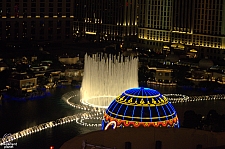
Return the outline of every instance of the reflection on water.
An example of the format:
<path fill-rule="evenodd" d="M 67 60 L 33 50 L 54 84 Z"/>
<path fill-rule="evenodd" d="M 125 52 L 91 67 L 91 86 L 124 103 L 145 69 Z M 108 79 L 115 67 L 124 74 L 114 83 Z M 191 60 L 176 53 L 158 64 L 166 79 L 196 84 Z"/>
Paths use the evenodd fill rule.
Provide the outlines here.
<path fill-rule="evenodd" d="M 0 108 L 0 138 L 7 133 L 14 133 L 33 126 L 39 125 L 39 124 L 54 120 L 70 115 L 74 115 L 76 113 L 76 109 L 74 109 L 65 104 L 61 99 L 62 95 L 75 89 L 69 86 L 65 88 L 58 88 L 50 90 L 51 96 L 38 100 L 33 100 L 24 102 L 12 101 L 4 101 L 2 106 Z M 60 139 L 56 141 L 55 139 L 55 138 L 59 132 L 59 136 L 65 132 L 66 130 L 57 131 L 62 127 L 58 127 L 60 128 L 44 131 L 40 133 L 34 134 L 25 138 L 29 138 L 29 142 L 31 142 L 32 146 L 27 145 L 27 148 L 33 148 L 39 144 L 37 143 L 35 137 L 33 141 L 33 136 L 39 137 L 38 136 L 43 134 L 43 140 L 51 140 L 55 140 L 53 144 L 60 145 L 63 143 Z M 74 131 L 70 130 L 70 134 L 65 134 L 61 136 L 68 139 L 71 139 L 66 136 L 74 136 L 83 132 L 79 130 L 79 127 L 73 127 Z M 23 144 L 19 138 L 17 148 L 20 148 L 19 144 Z M 25 147 L 28 142 L 24 142 Z M 49 131 L 50 130 L 53 132 L 49 133 Z M 54 135 L 49 135 L 52 134 Z"/>

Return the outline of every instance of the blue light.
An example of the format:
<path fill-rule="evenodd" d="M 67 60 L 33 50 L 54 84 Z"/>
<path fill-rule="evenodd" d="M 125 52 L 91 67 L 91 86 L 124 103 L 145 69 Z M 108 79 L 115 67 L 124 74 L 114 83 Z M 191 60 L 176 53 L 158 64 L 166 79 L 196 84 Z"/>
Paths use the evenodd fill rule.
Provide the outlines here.
<path fill-rule="evenodd" d="M 165 105 L 169 111 L 171 116 L 172 113 L 169 108 L 168 105 Z"/>
<path fill-rule="evenodd" d="M 162 105 L 163 112 L 164 110 L 164 115 L 167 115 L 163 107 Z M 168 117 L 165 118 L 168 120 Z"/>
<path fill-rule="evenodd" d="M 171 103 L 169 102 L 168 104 L 175 114 L 174 117 L 176 114 L 176 112 Z"/>
<path fill-rule="evenodd" d="M 126 115 L 126 112 L 128 108 L 128 106 L 126 106 L 126 108 L 124 112 L 124 116 Z M 124 121 L 124 117 L 123 118 Z"/>
<path fill-rule="evenodd" d="M 133 122 L 134 116 L 135 106 L 133 106 L 132 119 Z"/>
<path fill-rule="evenodd" d="M 150 122 L 152 122 L 152 120 L 151 109 L 149 105 L 150 118 Z"/>
<path fill-rule="evenodd" d="M 161 121 L 160 118 L 160 114 L 159 114 L 157 106 L 156 105 L 157 114 L 158 112 L 158 117 L 159 121 Z"/>
<path fill-rule="evenodd" d="M 115 103 L 117 104 L 113 107 L 112 112 L 113 112 L 116 107 L 117 107 L 118 103 Z M 110 117 L 112 114 L 111 112 Z"/>
<path fill-rule="evenodd" d="M 121 103 L 119 110 L 117 112 L 116 118 L 120 110 L 123 105 Z"/>

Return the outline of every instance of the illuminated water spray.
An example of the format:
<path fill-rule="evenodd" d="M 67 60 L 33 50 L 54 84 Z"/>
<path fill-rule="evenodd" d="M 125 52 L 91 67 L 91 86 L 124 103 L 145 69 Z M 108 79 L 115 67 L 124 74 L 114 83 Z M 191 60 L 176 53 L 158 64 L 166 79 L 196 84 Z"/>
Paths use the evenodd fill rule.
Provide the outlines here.
<path fill-rule="evenodd" d="M 105 108 L 110 104 L 114 97 L 120 94 L 125 90 L 129 88 L 138 87 L 138 58 L 134 57 L 125 57 L 121 55 L 117 56 L 101 54 L 95 54 L 89 57 L 86 53 L 85 58 L 84 71 L 84 75 L 82 83 L 81 94 L 81 103 L 94 107 L 98 107 Z"/>

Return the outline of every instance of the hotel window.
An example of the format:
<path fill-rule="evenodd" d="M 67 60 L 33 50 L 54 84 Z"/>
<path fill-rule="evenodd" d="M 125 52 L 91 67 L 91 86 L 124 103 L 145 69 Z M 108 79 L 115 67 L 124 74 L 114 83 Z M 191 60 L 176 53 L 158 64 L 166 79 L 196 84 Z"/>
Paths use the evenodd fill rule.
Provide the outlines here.
<path fill-rule="evenodd" d="M 66 7 L 70 7 L 70 3 L 66 3 Z"/>
<path fill-rule="evenodd" d="M 49 3 L 49 7 L 53 7 L 53 3 Z"/>
<path fill-rule="evenodd" d="M 57 27 L 61 27 L 61 21 L 58 21 L 57 23 Z"/>
<path fill-rule="evenodd" d="M 8 18 L 12 17 L 11 16 L 10 8 L 7 8 L 6 11 L 6 17 Z"/>
<path fill-rule="evenodd" d="M 39 39 L 42 40 L 45 38 L 42 36 L 40 36 Z"/>
<path fill-rule="evenodd" d="M 53 8 L 49 8 L 49 12 L 53 12 Z"/>
<path fill-rule="evenodd" d="M 62 13 L 62 8 L 58 8 L 57 10 L 58 10 L 57 16 L 60 17 L 62 16 L 61 11 Z"/>
<path fill-rule="evenodd" d="M 35 28 L 31 28 L 31 34 L 35 34 Z"/>
<path fill-rule="evenodd" d="M 52 38 L 52 36 L 48 36 L 48 39 L 51 40 Z"/>
<path fill-rule="evenodd" d="M 66 12 L 70 12 L 70 8 L 66 8 Z"/>
<path fill-rule="evenodd" d="M 49 27 L 48 30 L 48 34 L 53 34 L 53 29 Z"/>
<path fill-rule="evenodd" d="M 62 8 L 58 8 L 58 10 L 57 8 L 58 12 L 62 12 Z"/>
<path fill-rule="evenodd" d="M 58 7 L 62 7 L 62 3 L 58 3 Z"/>
<path fill-rule="evenodd" d="M 41 28 L 40 30 L 40 34 L 43 35 L 44 35 L 44 28 Z"/>
<path fill-rule="evenodd" d="M 49 27 L 53 27 L 53 21 L 49 21 Z"/>
<path fill-rule="evenodd" d="M 36 3 L 31 3 L 31 7 L 36 7 Z"/>
<path fill-rule="evenodd" d="M 19 22 L 16 21 L 14 25 L 15 25 L 15 28 L 18 28 L 19 26 Z"/>
<path fill-rule="evenodd" d="M 66 17 L 70 17 L 70 13 L 66 13 Z"/>
<path fill-rule="evenodd" d="M 11 3 L 7 3 L 6 6 L 7 7 L 11 7 Z"/>
<path fill-rule="evenodd" d="M 35 17 L 36 15 L 36 13 L 31 13 L 31 17 Z"/>
<path fill-rule="evenodd" d="M 40 3 L 40 7 L 45 7 L 45 3 Z"/>
<path fill-rule="evenodd" d="M 68 34 L 70 33 L 70 28 L 66 28 L 65 32 Z"/>
<path fill-rule="evenodd" d="M 44 21 L 40 21 L 40 27 L 44 27 L 45 24 Z"/>
<path fill-rule="evenodd" d="M 27 16 L 27 8 L 23 8 L 23 17 L 26 18 Z"/>
<path fill-rule="evenodd" d="M 36 12 L 36 8 L 31 8 L 31 12 Z"/>
<path fill-rule="evenodd" d="M 45 12 L 45 9 L 44 8 L 40 8 L 40 12 Z"/>
<path fill-rule="evenodd" d="M 40 17 L 43 18 L 44 18 L 44 13 L 40 13 Z"/>
<path fill-rule="evenodd" d="M 70 27 L 70 21 L 66 21 L 66 27 Z"/>
<path fill-rule="evenodd" d="M 27 26 L 27 22 L 25 21 L 23 21 L 23 27 L 26 28 Z"/>

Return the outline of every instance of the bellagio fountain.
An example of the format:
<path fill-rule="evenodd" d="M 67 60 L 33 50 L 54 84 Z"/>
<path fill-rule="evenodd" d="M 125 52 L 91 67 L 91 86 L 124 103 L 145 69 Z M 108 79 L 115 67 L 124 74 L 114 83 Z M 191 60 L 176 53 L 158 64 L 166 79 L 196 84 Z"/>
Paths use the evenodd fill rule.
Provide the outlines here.
<path fill-rule="evenodd" d="M 100 53 L 102 54 L 85 55 L 84 74 L 83 78 L 82 85 L 80 92 L 81 98 L 81 103 L 93 107 L 106 108 L 116 96 L 118 96 L 120 93 L 129 88 L 138 87 L 138 57 L 125 57 L 122 55 L 111 55 Z"/>

